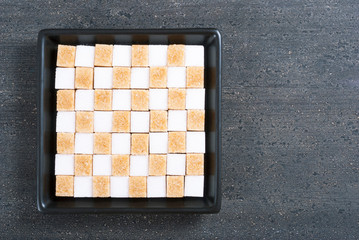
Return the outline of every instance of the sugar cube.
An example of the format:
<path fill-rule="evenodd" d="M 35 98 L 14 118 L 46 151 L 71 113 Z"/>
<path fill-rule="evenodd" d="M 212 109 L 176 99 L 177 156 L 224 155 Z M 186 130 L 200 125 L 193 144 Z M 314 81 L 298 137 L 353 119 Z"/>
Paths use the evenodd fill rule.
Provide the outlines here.
<path fill-rule="evenodd" d="M 83 67 L 76 67 L 75 76 L 75 88 L 78 89 L 91 89 L 93 88 L 94 74 L 93 68 Z"/>
<path fill-rule="evenodd" d="M 111 190 L 111 194 L 110 192 L 111 197 L 116 198 L 125 198 L 129 197 L 129 177 L 127 176 L 120 177 L 118 176 L 111 176 L 110 180 Z"/>
<path fill-rule="evenodd" d="M 75 112 L 57 112 L 56 125 L 56 132 L 75 132 Z"/>
<path fill-rule="evenodd" d="M 186 131 L 187 129 L 187 114 L 186 110 L 169 110 L 168 113 L 168 131 Z"/>
<path fill-rule="evenodd" d="M 57 111 L 73 111 L 74 109 L 74 90 L 58 90 L 57 93 Z"/>
<path fill-rule="evenodd" d="M 112 136 L 112 154 L 130 154 L 131 139 L 131 135 L 128 133 L 113 133 Z"/>
<path fill-rule="evenodd" d="M 92 176 L 75 176 L 74 179 L 74 197 L 92 197 L 93 195 L 93 185 Z"/>
<path fill-rule="evenodd" d="M 114 45 L 113 52 L 113 61 L 112 65 L 115 66 L 131 66 L 131 49 L 132 49 L 131 45 Z"/>
<path fill-rule="evenodd" d="M 204 86 L 204 68 L 202 67 L 187 67 L 187 71 L 186 76 L 187 81 L 186 84 L 187 88 L 203 88 Z"/>
<path fill-rule="evenodd" d="M 168 91 L 168 109 L 179 110 L 184 110 L 186 107 L 186 89 L 172 88 L 171 87 Z"/>
<path fill-rule="evenodd" d="M 168 133 L 166 132 L 164 133 L 150 133 L 150 153 L 155 153 L 159 154 L 160 153 L 164 154 L 167 153 L 168 147 Z"/>
<path fill-rule="evenodd" d="M 132 111 L 131 114 L 131 132 L 149 132 L 149 112 L 138 112 Z"/>
<path fill-rule="evenodd" d="M 166 177 L 164 176 L 151 176 L 147 177 L 147 197 L 152 198 L 157 198 L 166 197 Z"/>
<path fill-rule="evenodd" d="M 92 176 L 93 172 L 93 159 L 92 155 L 86 155 L 80 154 L 82 155 L 75 155 L 75 175 L 78 176 Z"/>
<path fill-rule="evenodd" d="M 93 132 L 94 118 L 94 113 L 91 111 L 77 111 L 76 114 L 76 132 Z"/>
<path fill-rule="evenodd" d="M 148 154 L 149 134 L 132 134 L 131 137 L 131 154 L 134 155 L 146 155 Z"/>
<path fill-rule="evenodd" d="M 147 90 L 132 90 L 131 97 L 132 95 L 131 100 L 132 110 L 148 111 L 149 101 L 149 91 Z"/>
<path fill-rule="evenodd" d="M 73 176 L 63 175 L 57 175 L 56 178 L 56 191 L 55 195 L 57 196 L 66 197 L 72 197 L 74 194 L 74 178 Z"/>
<path fill-rule="evenodd" d="M 170 66 L 184 66 L 185 62 L 185 45 L 179 45 L 173 44 L 175 45 L 169 45 L 167 51 L 167 65 Z"/>
<path fill-rule="evenodd" d="M 75 60 L 76 48 L 75 46 L 65 45 L 58 45 L 57 60 L 57 66 L 62 67 L 74 67 L 75 65 Z"/>
<path fill-rule="evenodd" d="M 55 79 L 55 89 L 74 89 L 75 75 L 75 68 L 62 68 L 58 67 L 56 68 Z"/>
<path fill-rule="evenodd" d="M 112 164 L 112 160 L 111 155 L 93 155 L 93 175 L 111 175 L 112 169 L 111 171 Z"/>
<path fill-rule="evenodd" d="M 75 138 L 75 153 L 80 154 L 93 154 L 93 147 L 94 139 L 93 133 L 76 133 Z"/>
<path fill-rule="evenodd" d="M 186 157 L 186 174 L 189 175 L 203 175 L 204 173 L 204 154 L 187 154 Z"/>
<path fill-rule="evenodd" d="M 167 111 L 159 110 L 154 110 L 150 111 L 150 131 L 153 132 L 160 132 L 167 131 Z"/>
<path fill-rule="evenodd" d="M 147 193 L 147 177 L 143 176 L 133 176 L 129 177 L 129 197 L 132 198 L 145 198 Z"/>
<path fill-rule="evenodd" d="M 150 67 L 150 88 L 166 88 L 167 86 L 167 67 Z"/>
<path fill-rule="evenodd" d="M 130 132 L 130 111 L 114 111 L 113 114 L 113 127 L 112 131 L 115 132 Z"/>
<path fill-rule="evenodd" d="M 139 66 L 143 67 L 144 66 L 148 66 L 148 58 L 149 52 L 148 45 L 132 45 L 132 53 L 131 51 L 132 59 L 131 57 L 132 62 L 132 66 Z"/>
<path fill-rule="evenodd" d="M 57 153 L 68 154 L 70 154 L 74 153 L 74 133 L 57 133 Z"/>
<path fill-rule="evenodd" d="M 152 110 L 167 110 L 168 108 L 168 89 L 150 89 L 149 92 L 149 108 Z"/>
<path fill-rule="evenodd" d="M 186 151 L 186 132 L 169 132 L 168 135 L 168 152 L 171 153 L 185 153 Z"/>
<path fill-rule="evenodd" d="M 94 154 L 111 154 L 112 150 L 111 151 L 112 141 L 112 134 L 110 133 L 103 133 L 98 132 L 94 134 Z"/>
<path fill-rule="evenodd" d="M 167 155 L 152 154 L 150 155 L 149 164 L 149 175 L 152 176 L 162 176 L 166 175 L 167 169 L 166 163 L 167 161 Z"/>
<path fill-rule="evenodd" d="M 78 67 L 88 67 L 93 68 L 94 66 L 95 51 L 95 47 L 93 46 L 78 45 L 76 48 L 75 66 Z"/>
<path fill-rule="evenodd" d="M 131 78 L 131 68 L 127 67 L 114 67 L 113 70 L 113 88 L 125 89 L 129 89 L 130 88 Z"/>
<path fill-rule="evenodd" d="M 186 140 L 187 146 L 187 152 L 190 153 L 205 153 L 205 140 L 206 142 L 205 136 L 205 132 L 187 132 L 187 142 Z"/>
<path fill-rule="evenodd" d="M 184 176 L 167 176 L 167 188 L 166 193 L 167 191 L 167 197 L 172 198 L 180 198 L 184 196 Z"/>
<path fill-rule="evenodd" d="M 94 114 L 94 131 L 97 132 L 112 132 L 112 126 L 113 112 L 109 111 L 95 111 Z"/>
<path fill-rule="evenodd" d="M 204 131 L 205 117 L 205 111 L 203 110 L 188 110 L 187 113 L 187 130 L 192 131 Z"/>
<path fill-rule="evenodd" d="M 111 89 L 113 86 L 112 79 L 113 81 L 113 68 L 109 67 L 95 67 L 94 70 L 94 88 L 109 89 Z"/>
<path fill-rule="evenodd" d="M 112 110 L 112 90 L 102 90 L 96 89 L 95 92 L 95 97 L 94 110 Z"/>
<path fill-rule="evenodd" d="M 184 196 L 189 197 L 203 197 L 204 187 L 204 176 L 191 176 L 187 175 L 186 177 L 185 175 L 185 192 Z"/>
<path fill-rule="evenodd" d="M 110 177 L 108 176 L 93 176 L 93 197 L 110 197 Z"/>
<path fill-rule="evenodd" d="M 186 109 L 204 109 L 205 107 L 205 89 L 187 89 L 186 102 Z"/>
<path fill-rule="evenodd" d="M 167 175 L 185 175 L 186 163 L 186 155 L 184 154 L 168 154 L 167 157 Z"/>
<path fill-rule="evenodd" d="M 167 50 L 168 46 L 166 45 L 149 45 L 149 65 L 152 66 L 166 66 L 167 64 Z"/>
<path fill-rule="evenodd" d="M 131 70 L 131 88 L 140 89 L 145 89 L 149 88 L 149 68 L 139 68 L 133 67 Z"/>
<path fill-rule="evenodd" d="M 113 45 L 100 44 L 96 44 L 95 47 L 95 52 L 94 65 L 97 66 L 105 66 L 107 67 L 112 66 L 113 56 Z"/>
<path fill-rule="evenodd" d="M 188 66 L 204 66 L 204 47 L 199 45 L 186 45 L 185 48 L 185 65 Z"/>
<path fill-rule="evenodd" d="M 74 173 L 74 155 L 66 154 L 56 154 L 55 157 L 55 175 L 73 175 Z"/>
<path fill-rule="evenodd" d="M 129 155 L 112 155 L 112 175 L 115 176 L 128 176 L 129 174 Z"/>
<path fill-rule="evenodd" d="M 130 158 L 130 176 L 148 176 L 148 155 L 144 155 L 138 156 L 131 155 Z"/>
<path fill-rule="evenodd" d="M 182 88 L 186 87 L 186 68 L 184 67 L 168 67 L 167 74 L 168 74 L 167 83 L 167 87 L 172 88 Z"/>
<path fill-rule="evenodd" d="M 115 110 L 131 110 L 131 90 L 113 90 L 113 102 L 112 109 Z"/>
<path fill-rule="evenodd" d="M 77 90 L 76 93 L 75 106 L 75 110 L 78 111 L 93 111 L 94 109 L 94 90 Z"/>

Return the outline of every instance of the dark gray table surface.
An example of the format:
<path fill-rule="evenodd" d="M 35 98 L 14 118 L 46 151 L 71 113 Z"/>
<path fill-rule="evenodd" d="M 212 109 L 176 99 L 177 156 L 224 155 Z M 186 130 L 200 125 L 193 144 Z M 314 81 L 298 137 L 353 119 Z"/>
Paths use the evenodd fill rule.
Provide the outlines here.
<path fill-rule="evenodd" d="M 0 2 L 0 232 L 1 239 L 8 238 L 138 238 L 149 239 L 169 238 L 286 239 L 290 238 L 349 239 L 359 238 L 359 2 L 355 0 L 341 1 L 190 1 L 186 2 L 178 1 L 119 2 L 101 1 L 94 2 L 80 1 L 69 4 L 64 1 L 38 1 L 4 0 Z M 223 40 L 223 89 L 222 93 L 223 121 L 223 176 L 222 181 L 223 197 L 221 213 L 213 215 L 42 215 L 36 210 L 36 186 L 37 112 L 36 43 L 38 31 L 45 28 L 179 28 L 211 27 L 220 29 Z"/>

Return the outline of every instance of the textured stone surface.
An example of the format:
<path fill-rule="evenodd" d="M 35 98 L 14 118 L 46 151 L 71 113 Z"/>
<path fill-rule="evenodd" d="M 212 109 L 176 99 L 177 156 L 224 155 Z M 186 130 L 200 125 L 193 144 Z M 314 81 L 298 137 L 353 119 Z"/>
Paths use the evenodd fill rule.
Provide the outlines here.
<path fill-rule="evenodd" d="M 359 193 L 359 16 L 359 5 L 357 0 L 339 1 L 330 0 L 306 1 L 172 1 L 168 3 L 162 1 L 115 3 L 108 1 L 88 2 L 3 0 L 0 4 L 0 217 L 0 238 L 119 238 L 189 238 L 286 239 L 291 238 L 352 239 L 358 237 Z M 221 31 L 223 39 L 223 176 L 222 180 L 223 200 L 221 213 L 214 215 L 41 215 L 36 208 L 36 128 L 37 116 L 36 41 L 38 31 L 44 28 L 175 28 L 179 27 L 215 27 Z"/>

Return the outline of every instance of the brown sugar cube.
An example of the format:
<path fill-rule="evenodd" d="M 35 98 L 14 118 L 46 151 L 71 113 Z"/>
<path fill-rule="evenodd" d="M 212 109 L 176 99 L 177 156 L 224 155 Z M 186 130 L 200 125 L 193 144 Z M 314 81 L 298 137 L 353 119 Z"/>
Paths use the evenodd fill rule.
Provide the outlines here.
<path fill-rule="evenodd" d="M 167 84 L 167 67 L 150 67 L 150 88 L 166 88 Z"/>
<path fill-rule="evenodd" d="M 129 155 L 112 155 L 112 175 L 115 176 L 129 176 Z"/>
<path fill-rule="evenodd" d="M 168 149 L 169 153 L 185 153 L 186 151 L 186 132 L 169 132 L 168 135 Z"/>
<path fill-rule="evenodd" d="M 145 198 L 147 194 L 147 178 L 144 176 L 130 176 L 129 179 L 129 197 L 136 198 Z"/>
<path fill-rule="evenodd" d="M 167 60 L 168 66 L 184 66 L 185 60 L 185 45 L 170 45 L 168 46 L 167 55 Z"/>
<path fill-rule="evenodd" d="M 110 197 L 110 177 L 108 176 L 93 176 L 93 197 Z"/>
<path fill-rule="evenodd" d="M 144 111 L 148 110 L 149 106 L 149 91 L 147 90 L 132 90 L 131 93 L 131 98 L 132 110 L 137 110 Z"/>
<path fill-rule="evenodd" d="M 150 111 L 150 131 L 152 132 L 156 132 L 167 131 L 167 111 L 161 110 L 152 110 L 154 111 Z"/>
<path fill-rule="evenodd" d="M 203 110 L 188 110 L 187 113 L 187 130 L 198 131 L 204 131 L 205 117 L 205 111 Z"/>
<path fill-rule="evenodd" d="M 172 198 L 180 198 L 184 196 L 184 176 L 167 176 L 167 197 Z"/>
<path fill-rule="evenodd" d="M 94 114 L 93 112 L 85 111 L 77 111 L 76 114 L 76 132 L 93 132 L 94 124 Z"/>
<path fill-rule="evenodd" d="M 75 176 L 92 176 L 93 170 L 93 160 L 92 155 L 75 155 Z"/>
<path fill-rule="evenodd" d="M 149 134 L 132 134 L 131 137 L 131 154 L 136 155 L 148 155 L 148 143 Z"/>
<path fill-rule="evenodd" d="M 204 173 L 204 154 L 187 154 L 186 159 L 186 174 L 189 175 L 203 175 Z"/>
<path fill-rule="evenodd" d="M 95 133 L 94 136 L 94 153 L 97 154 L 111 154 L 112 150 L 111 151 L 112 143 L 112 134 L 110 133 Z"/>
<path fill-rule="evenodd" d="M 108 66 L 106 67 L 112 66 L 113 50 L 113 45 L 100 44 L 96 44 L 95 47 L 95 54 L 94 65 L 97 66 Z"/>
<path fill-rule="evenodd" d="M 130 111 L 114 111 L 113 114 L 113 132 L 129 132 L 130 130 Z"/>
<path fill-rule="evenodd" d="M 74 67 L 75 63 L 75 58 L 76 48 L 75 46 L 63 45 L 58 45 L 57 60 L 57 66 L 60 67 Z"/>
<path fill-rule="evenodd" d="M 125 67 L 114 67 L 113 70 L 113 88 L 126 89 L 130 88 L 131 72 L 131 68 Z"/>
<path fill-rule="evenodd" d="M 57 196 L 66 197 L 72 197 L 74 194 L 74 177 L 72 176 L 56 176 L 56 191 L 55 195 Z"/>
<path fill-rule="evenodd" d="M 61 154 L 70 154 L 74 153 L 74 133 L 57 133 L 57 153 Z"/>
<path fill-rule="evenodd" d="M 75 88 L 80 89 L 92 89 L 93 87 L 94 75 L 93 68 L 83 67 L 76 67 L 75 74 Z"/>
<path fill-rule="evenodd" d="M 184 110 L 186 106 L 186 89 L 172 88 L 171 87 L 168 91 L 168 109 L 173 110 Z"/>
<path fill-rule="evenodd" d="M 186 76 L 187 88 L 203 88 L 204 86 L 204 67 L 187 67 Z"/>
<path fill-rule="evenodd" d="M 149 51 L 148 46 L 149 45 L 132 45 L 132 66 L 136 67 L 139 66 L 148 66 Z"/>
<path fill-rule="evenodd" d="M 162 176 L 166 175 L 166 162 L 167 156 L 165 155 L 150 154 L 149 165 L 149 175 L 152 176 Z"/>
<path fill-rule="evenodd" d="M 60 111 L 73 111 L 74 109 L 74 90 L 58 90 L 57 93 L 57 110 Z"/>
<path fill-rule="evenodd" d="M 94 108 L 96 110 L 112 110 L 112 90 L 96 90 L 94 91 L 95 95 L 95 99 Z"/>

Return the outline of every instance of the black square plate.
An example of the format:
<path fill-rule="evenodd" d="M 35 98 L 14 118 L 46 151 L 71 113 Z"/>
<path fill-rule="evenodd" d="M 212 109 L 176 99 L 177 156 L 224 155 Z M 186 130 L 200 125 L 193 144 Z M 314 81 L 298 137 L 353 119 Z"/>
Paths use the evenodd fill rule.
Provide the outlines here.
<path fill-rule="evenodd" d="M 38 130 L 39 138 L 37 180 L 37 204 L 39 211 L 47 213 L 141 213 L 151 212 L 158 213 L 164 212 L 203 213 L 214 213 L 219 212 L 221 205 L 220 176 L 221 170 L 221 35 L 216 29 L 161 29 L 139 30 L 121 30 L 99 29 L 82 30 L 76 29 L 47 29 L 40 31 L 38 36 L 39 86 L 39 119 Z M 176 199 L 158 198 L 137 199 L 129 198 L 71 198 L 55 197 L 55 190 L 54 160 L 56 151 L 56 92 L 54 84 L 57 48 L 58 44 L 79 45 L 93 45 L 97 43 L 110 44 L 174 44 L 205 45 L 205 85 L 206 91 L 205 102 L 205 123 L 206 141 L 204 197 L 200 198 L 194 198 L 188 197 Z"/>

